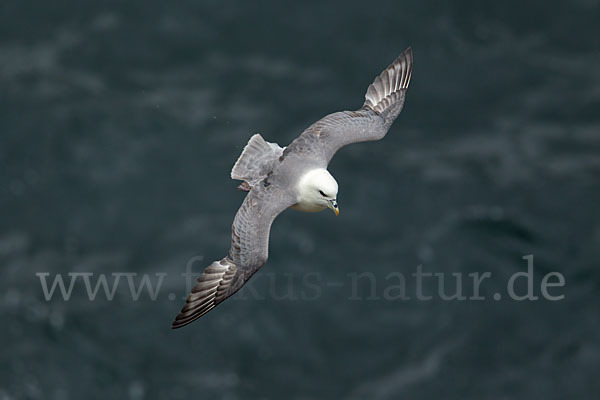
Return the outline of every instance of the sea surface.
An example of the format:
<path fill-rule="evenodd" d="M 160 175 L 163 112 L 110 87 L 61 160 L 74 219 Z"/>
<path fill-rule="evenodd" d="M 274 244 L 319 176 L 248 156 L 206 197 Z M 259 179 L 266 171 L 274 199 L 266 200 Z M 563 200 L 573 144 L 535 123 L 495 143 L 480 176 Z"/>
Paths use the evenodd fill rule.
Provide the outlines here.
<path fill-rule="evenodd" d="M 600 398 L 600 1 L 305 1 L 4 1 L 0 7 L 0 400 L 21 399 L 592 399 Z M 285 211 L 273 224 L 269 261 L 240 293 L 188 327 L 173 331 L 169 327 L 187 295 L 185 269 L 196 272 L 228 252 L 233 216 L 245 196 L 229 177 L 230 169 L 250 136 L 257 132 L 283 147 L 314 121 L 333 111 L 358 109 L 372 79 L 409 45 L 414 51 L 414 72 L 404 109 L 383 141 L 350 146 L 339 151 L 328 168 L 339 183 L 340 216 Z M 100 288 L 93 302 L 86 291 L 85 278 L 93 288 L 102 275 L 111 284 L 122 275 L 111 300 Z M 42 283 L 50 287 L 58 275 L 74 288 L 67 301 L 57 289 L 47 301 Z M 137 288 L 144 276 L 157 290 L 155 296 L 143 287 L 135 300 L 128 283 Z M 454 293 L 459 279 L 464 300 L 440 297 L 440 281 L 446 294 Z M 431 300 L 418 299 L 416 273 L 432 273 L 418 285 Z M 514 294 L 538 298 L 519 300 L 509 296 L 508 283 L 517 274 Z M 487 274 L 476 297 L 471 274 Z M 551 285 L 543 297 L 542 283 Z"/>

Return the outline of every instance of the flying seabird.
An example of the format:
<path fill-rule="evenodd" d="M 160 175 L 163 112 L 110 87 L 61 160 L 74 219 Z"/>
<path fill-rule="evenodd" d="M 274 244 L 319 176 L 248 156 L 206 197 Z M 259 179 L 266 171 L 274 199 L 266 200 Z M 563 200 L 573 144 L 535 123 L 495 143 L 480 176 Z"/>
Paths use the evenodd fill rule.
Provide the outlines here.
<path fill-rule="evenodd" d="M 233 221 L 230 250 L 227 256 L 207 267 L 198 279 L 183 307 L 172 324 L 172 328 L 180 328 L 199 318 L 239 290 L 252 275 L 267 261 L 270 227 L 276 216 L 289 207 L 306 212 L 317 212 L 329 207 L 337 216 L 339 212 L 337 201 L 338 184 L 326 168 L 338 149 L 348 144 L 382 139 L 402 109 L 412 73 L 413 57 L 411 48 L 408 48 L 374 80 L 367 90 L 364 104 L 359 110 L 337 112 L 326 116 L 309 127 L 286 147 L 265 141 L 259 133 L 252 136 L 231 171 L 232 179 L 243 181 L 239 188 L 248 192 Z"/>

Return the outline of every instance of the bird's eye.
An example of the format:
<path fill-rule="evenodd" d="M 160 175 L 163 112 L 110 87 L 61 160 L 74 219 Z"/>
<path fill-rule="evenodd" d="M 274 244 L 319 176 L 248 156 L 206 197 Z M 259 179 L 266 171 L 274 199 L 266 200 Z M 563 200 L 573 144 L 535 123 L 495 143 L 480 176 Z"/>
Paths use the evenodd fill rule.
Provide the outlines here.
<path fill-rule="evenodd" d="M 323 191 L 319 190 L 319 192 L 323 197 L 327 197 Z"/>

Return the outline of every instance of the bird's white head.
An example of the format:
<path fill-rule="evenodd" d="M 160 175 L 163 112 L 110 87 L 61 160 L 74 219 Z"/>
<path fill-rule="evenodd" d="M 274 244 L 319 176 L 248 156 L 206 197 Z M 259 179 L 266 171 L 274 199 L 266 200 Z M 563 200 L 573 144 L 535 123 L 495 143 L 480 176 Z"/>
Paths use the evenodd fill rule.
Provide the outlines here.
<path fill-rule="evenodd" d="M 338 185 L 336 181 L 328 171 L 324 168 L 320 168 L 309 171 L 300 178 L 297 189 L 298 195 L 298 202 L 294 208 L 302 211 L 313 212 L 320 211 L 326 208 L 330 208 L 337 215 L 339 215 L 339 209 L 337 203 L 337 199 Z"/>

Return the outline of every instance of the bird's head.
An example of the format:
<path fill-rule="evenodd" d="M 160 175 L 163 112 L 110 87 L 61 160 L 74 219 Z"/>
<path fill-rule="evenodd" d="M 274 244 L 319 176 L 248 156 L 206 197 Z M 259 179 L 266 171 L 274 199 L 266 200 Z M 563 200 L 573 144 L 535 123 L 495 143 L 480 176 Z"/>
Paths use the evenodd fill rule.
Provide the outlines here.
<path fill-rule="evenodd" d="M 339 210 L 337 200 L 338 184 L 327 170 L 321 168 L 310 171 L 301 178 L 299 186 L 299 203 L 307 209 L 313 208 L 316 211 L 326 208 L 330 208 L 336 215 L 339 215 Z"/>

